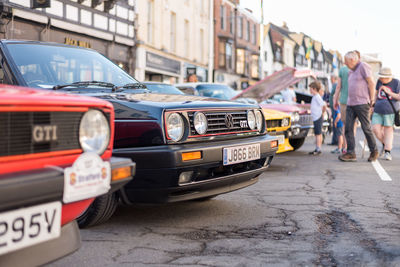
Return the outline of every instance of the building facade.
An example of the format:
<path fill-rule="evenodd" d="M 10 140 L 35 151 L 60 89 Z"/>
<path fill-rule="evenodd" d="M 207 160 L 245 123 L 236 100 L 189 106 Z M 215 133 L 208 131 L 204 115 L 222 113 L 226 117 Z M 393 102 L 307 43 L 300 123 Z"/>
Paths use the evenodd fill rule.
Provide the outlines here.
<path fill-rule="evenodd" d="M 210 34 L 209 30 L 211 21 L 210 18 L 210 2 L 212 5 L 212 0 L 195 1 L 191 0 L 142 0 L 137 2 L 138 19 L 137 42 L 137 55 L 135 77 L 140 80 L 168 82 L 167 83 L 183 82 L 187 80 L 190 74 L 196 74 L 198 81 L 207 81 L 210 49 Z"/>
<path fill-rule="evenodd" d="M 95 49 L 112 60 L 122 68 L 132 74 L 135 67 L 135 53 L 134 49 L 135 43 L 135 20 L 136 16 L 135 7 L 135 0 L 121 0 L 117 1 L 111 0 L 102 1 L 96 0 L 49 0 L 50 6 L 45 8 L 32 8 L 30 4 L 44 1 L 17 0 L 4 0 L 1 4 L 1 13 L 0 34 L 1 38 L 10 39 L 19 39 L 54 42 L 85 47 Z"/>
<path fill-rule="evenodd" d="M 259 22 L 254 16 L 250 10 L 241 8 L 238 0 L 214 0 L 214 69 L 214 81 L 227 84 L 235 89 L 245 89 L 250 85 L 256 83 L 260 78 L 259 59 L 260 55 L 259 44 L 259 32 L 260 26 Z"/>

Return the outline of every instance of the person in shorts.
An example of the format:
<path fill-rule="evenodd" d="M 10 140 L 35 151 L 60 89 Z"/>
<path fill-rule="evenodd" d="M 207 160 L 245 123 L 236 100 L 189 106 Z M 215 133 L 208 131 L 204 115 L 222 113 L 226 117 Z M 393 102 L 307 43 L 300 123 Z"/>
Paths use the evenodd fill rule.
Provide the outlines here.
<path fill-rule="evenodd" d="M 313 121 L 314 127 L 314 131 L 316 146 L 315 150 L 309 153 L 311 155 L 318 155 L 322 153 L 321 151 L 322 141 L 322 132 L 323 116 L 322 116 L 325 111 L 326 107 L 326 103 L 323 100 L 320 94 L 321 88 L 321 84 L 317 81 L 313 82 L 309 85 L 311 94 L 313 95 L 311 102 L 311 114 Z"/>
<path fill-rule="evenodd" d="M 371 123 L 373 131 L 376 137 L 382 144 L 382 149 L 380 153 L 383 159 L 388 160 L 392 160 L 391 152 L 393 140 L 394 112 L 392 106 L 389 101 L 391 101 L 394 107 L 396 104 L 396 100 L 393 96 L 393 94 L 399 94 L 400 90 L 399 85 L 400 87 L 399 80 L 393 78 L 392 75 L 391 69 L 386 67 L 382 67 L 378 74 L 379 79 L 376 85 L 376 101 L 374 106 L 374 110 Z"/>

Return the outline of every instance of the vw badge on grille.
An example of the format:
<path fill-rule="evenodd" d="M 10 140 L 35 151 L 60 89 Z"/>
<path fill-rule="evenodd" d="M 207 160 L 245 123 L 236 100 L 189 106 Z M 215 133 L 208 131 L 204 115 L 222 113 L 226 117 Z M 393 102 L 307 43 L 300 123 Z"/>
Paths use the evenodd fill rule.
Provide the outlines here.
<path fill-rule="evenodd" d="M 232 114 L 229 114 L 229 113 L 225 115 L 225 124 L 228 129 L 233 127 L 234 125 L 234 120 Z"/>

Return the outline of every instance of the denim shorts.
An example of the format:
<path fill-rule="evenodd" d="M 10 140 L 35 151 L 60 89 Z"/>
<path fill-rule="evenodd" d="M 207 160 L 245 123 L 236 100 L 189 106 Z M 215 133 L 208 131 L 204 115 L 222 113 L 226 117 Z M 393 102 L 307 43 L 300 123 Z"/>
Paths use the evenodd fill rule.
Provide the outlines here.
<path fill-rule="evenodd" d="M 314 121 L 313 120 L 314 128 L 314 133 L 315 135 L 319 135 L 322 134 L 322 127 L 323 121 L 323 117 L 321 116 L 318 120 Z"/>
<path fill-rule="evenodd" d="M 393 114 L 381 114 L 373 112 L 371 123 L 372 125 L 376 124 L 385 126 L 390 127 L 394 126 L 394 119 L 395 115 Z"/>

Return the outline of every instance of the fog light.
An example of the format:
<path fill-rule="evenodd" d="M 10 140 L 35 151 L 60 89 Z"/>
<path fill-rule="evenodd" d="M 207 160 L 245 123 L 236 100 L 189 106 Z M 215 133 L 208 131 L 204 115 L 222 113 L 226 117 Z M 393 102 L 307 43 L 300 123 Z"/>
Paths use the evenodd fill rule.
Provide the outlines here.
<path fill-rule="evenodd" d="M 188 183 L 192 181 L 193 171 L 189 171 L 185 172 L 182 172 L 179 176 L 179 183 L 178 181 L 179 185 L 180 185 Z"/>
<path fill-rule="evenodd" d="M 133 175 L 132 172 L 132 168 L 129 166 L 125 167 L 124 167 L 113 169 L 112 172 L 112 181 L 114 181 L 124 179 L 129 177 Z"/>
<path fill-rule="evenodd" d="M 270 146 L 272 148 L 278 147 L 278 140 L 273 140 L 275 141 L 271 141 Z"/>
<path fill-rule="evenodd" d="M 295 128 L 294 130 L 293 128 L 293 135 L 298 135 L 300 133 L 300 129 L 299 128 Z"/>
<path fill-rule="evenodd" d="M 182 161 L 186 161 L 193 160 L 201 159 L 202 158 L 201 151 L 196 151 L 194 152 L 186 152 L 182 153 Z"/>

